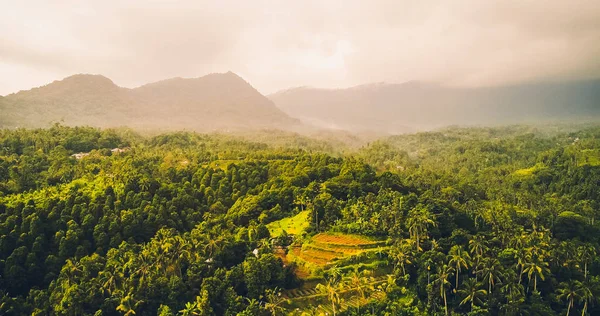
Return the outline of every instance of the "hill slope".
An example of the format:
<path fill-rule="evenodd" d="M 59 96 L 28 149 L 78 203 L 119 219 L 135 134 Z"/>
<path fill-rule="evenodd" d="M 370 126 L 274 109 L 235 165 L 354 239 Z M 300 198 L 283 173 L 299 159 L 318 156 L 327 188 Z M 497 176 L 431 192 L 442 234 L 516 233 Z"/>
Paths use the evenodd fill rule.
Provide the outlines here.
<path fill-rule="evenodd" d="M 517 123 L 550 120 L 575 119 L 598 117 L 600 113 L 600 80 L 563 83 L 546 83 L 484 88 L 454 88 L 418 82 L 411 82 L 400 84 L 389 84 L 383 83 L 364 85 L 346 89 L 333 90 L 309 88 L 295 88 L 279 92 L 269 96 L 278 106 L 288 114 L 315 125 L 359 131 L 368 130 L 393 133 L 404 132 L 419 129 L 428 129 L 452 124 L 468 125 Z"/>
<path fill-rule="evenodd" d="M 0 98 L 0 126 L 44 127 L 54 122 L 62 122 L 68 125 L 88 125 L 106 127 L 126 125 L 136 127 L 150 128 L 208 130 L 274 128 L 288 127 L 299 123 L 280 110 L 268 99 L 237 75 L 229 72 L 224 74 L 211 74 L 203 77 L 191 79 L 176 78 L 149 84 L 133 89 L 119 87 L 106 77 L 95 75 L 75 75 L 39 88 L 23 91 Z"/>

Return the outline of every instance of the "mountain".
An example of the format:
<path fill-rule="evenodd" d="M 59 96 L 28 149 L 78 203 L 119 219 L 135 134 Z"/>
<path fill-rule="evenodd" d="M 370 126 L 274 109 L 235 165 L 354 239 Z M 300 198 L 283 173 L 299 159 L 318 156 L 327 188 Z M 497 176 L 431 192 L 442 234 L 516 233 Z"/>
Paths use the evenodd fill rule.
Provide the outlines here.
<path fill-rule="evenodd" d="M 149 84 L 133 89 L 123 88 L 116 85 L 108 78 L 98 75 L 75 75 L 39 88 L 23 91 L 0 98 L 0 127 L 44 127 L 57 121 L 67 125 L 88 125 L 102 127 L 128 126 L 142 128 L 177 129 L 183 128 L 201 131 L 281 128 L 299 125 L 299 121 L 291 118 L 276 107 L 274 103 L 261 94 L 248 83 L 232 72 L 220 74 L 211 74 L 203 77 L 190 79 L 175 78 Z"/>
<path fill-rule="evenodd" d="M 488 125 L 600 118 L 600 79 L 574 82 L 524 84 L 500 87 L 468 88 L 449 87 L 435 84 L 419 82 L 410 82 L 399 84 L 376 83 L 358 86 L 346 89 L 322 89 L 303 87 L 285 90 L 268 96 L 287 114 L 317 126 L 344 129 L 355 131 L 372 131 L 396 133 L 428 129 L 450 125 Z"/>

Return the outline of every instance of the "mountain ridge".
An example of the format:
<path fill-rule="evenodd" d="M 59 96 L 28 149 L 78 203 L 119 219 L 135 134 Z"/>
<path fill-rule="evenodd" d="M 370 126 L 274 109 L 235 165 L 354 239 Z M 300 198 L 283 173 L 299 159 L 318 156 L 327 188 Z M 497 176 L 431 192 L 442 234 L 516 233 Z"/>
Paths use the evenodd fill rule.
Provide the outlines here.
<path fill-rule="evenodd" d="M 270 100 L 261 94 L 245 80 L 232 72 L 211 74 L 195 78 L 172 78 L 150 83 L 134 88 L 121 87 L 105 76 L 92 74 L 78 74 L 54 81 L 46 85 L 10 94 L 0 99 L 0 109 L 4 117 L 0 119 L 1 126 L 16 127 L 43 127 L 56 122 L 62 122 L 67 125 L 88 125 L 102 127 L 128 126 L 146 128 L 187 128 L 200 131 L 237 129 L 278 128 L 299 125 L 298 121 L 286 115 Z"/>
<path fill-rule="evenodd" d="M 378 83 L 361 85 L 343 89 L 327 89 L 300 87 L 287 89 L 267 96 L 289 115 L 321 127 L 331 126 L 356 132 L 367 131 L 375 131 L 393 134 L 421 130 L 428 130 L 450 125 L 488 125 L 525 123 L 552 120 L 596 118 L 600 117 L 600 79 L 565 82 L 541 82 L 503 86 L 473 88 L 446 86 L 429 82 L 411 81 L 400 83 Z"/>

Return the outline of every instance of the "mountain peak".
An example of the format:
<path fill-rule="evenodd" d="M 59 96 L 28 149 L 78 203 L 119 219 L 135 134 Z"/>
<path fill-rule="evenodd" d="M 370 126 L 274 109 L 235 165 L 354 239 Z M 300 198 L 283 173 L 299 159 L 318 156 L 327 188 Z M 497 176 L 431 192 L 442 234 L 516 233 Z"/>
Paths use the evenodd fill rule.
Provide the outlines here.
<path fill-rule="evenodd" d="M 67 77 L 60 81 L 65 83 L 86 84 L 107 85 L 116 86 L 112 80 L 102 75 L 94 74 L 77 74 Z"/>
<path fill-rule="evenodd" d="M 297 125 L 298 121 L 289 117 L 279 109 L 269 100 L 238 75 L 230 71 L 225 73 L 216 73 L 197 78 L 174 78 L 156 82 L 132 89 L 122 88 L 116 85 L 109 79 L 101 75 L 77 74 L 38 88 L 20 92 L 0 100 L 0 112 L 12 116 L 10 126 L 45 126 L 54 121 L 62 121 L 66 124 L 99 126 L 103 127 L 128 125 L 133 127 L 154 128 L 190 128 L 195 130 L 281 128 Z"/>

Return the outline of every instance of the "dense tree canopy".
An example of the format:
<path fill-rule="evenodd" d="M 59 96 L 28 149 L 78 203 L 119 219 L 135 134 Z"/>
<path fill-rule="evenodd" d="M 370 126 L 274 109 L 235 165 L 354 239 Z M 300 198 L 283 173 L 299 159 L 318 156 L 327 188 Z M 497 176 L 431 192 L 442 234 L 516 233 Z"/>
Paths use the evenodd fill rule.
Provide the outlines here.
<path fill-rule="evenodd" d="M 343 262 L 323 273 L 318 287 L 336 314 L 442 315 L 544 315 L 600 313 L 600 261 L 597 256 L 600 233 L 600 128 L 593 126 L 458 128 L 384 138 L 356 150 L 298 136 L 276 134 L 269 140 L 181 132 L 143 137 L 129 130 L 104 130 L 56 125 L 49 129 L 0 131 L 0 314 L 66 315 L 277 315 L 287 312 L 279 291 L 297 287 L 301 282 L 295 263 L 284 262 L 274 251 L 277 245 L 295 244 L 320 232 L 354 234 L 385 241 L 386 247 L 378 252 L 378 260 L 391 268 L 380 290 L 368 288 L 369 269 L 362 267 L 353 270 Z M 303 235 L 272 238 L 267 225 L 306 210 L 310 212 L 308 229 Z M 345 285 L 364 298 L 379 290 L 386 295 L 376 296 L 366 305 L 340 308 Z"/>

